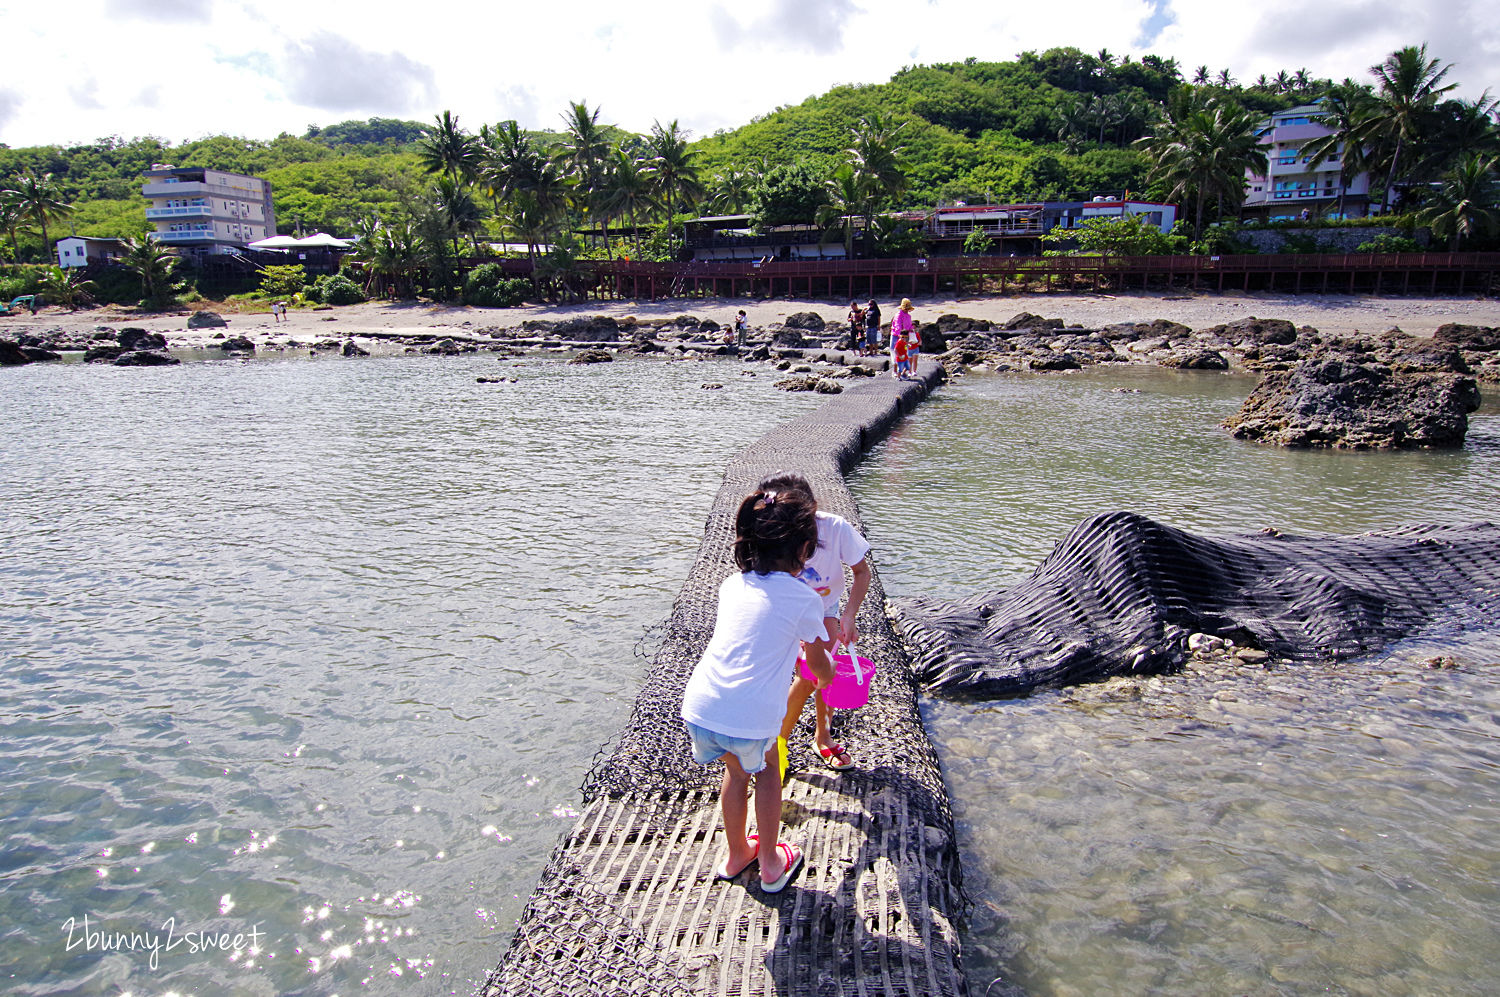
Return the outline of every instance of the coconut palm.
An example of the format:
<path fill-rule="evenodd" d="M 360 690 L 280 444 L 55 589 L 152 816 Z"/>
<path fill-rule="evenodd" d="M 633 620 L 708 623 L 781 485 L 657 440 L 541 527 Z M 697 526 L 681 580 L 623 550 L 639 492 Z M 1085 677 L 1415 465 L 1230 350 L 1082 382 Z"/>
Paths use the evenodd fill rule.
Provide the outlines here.
<path fill-rule="evenodd" d="M 1332 159 L 1340 163 L 1340 187 L 1336 211 L 1340 217 L 1344 216 L 1346 191 L 1358 176 L 1369 169 L 1369 155 L 1360 141 L 1371 115 L 1375 113 L 1375 100 L 1369 88 L 1346 78 L 1343 82 L 1330 87 L 1322 100 L 1322 112 L 1313 121 L 1330 129 L 1330 134 L 1312 140 L 1303 145 L 1300 151 L 1309 161 L 1311 170 Z"/>
<path fill-rule="evenodd" d="M 374 222 L 361 238 L 353 255 L 366 269 L 365 293 L 371 296 L 407 296 L 410 292 L 412 277 L 420 266 L 419 239 L 409 219 L 396 224 Z"/>
<path fill-rule="evenodd" d="M 750 171 L 736 169 L 731 167 L 715 175 L 710 181 L 707 205 L 711 210 L 729 214 L 735 214 L 744 211 L 750 200 L 751 191 L 758 176 Z"/>
<path fill-rule="evenodd" d="M 1443 80 L 1452 68 L 1452 63 L 1441 67 L 1439 59 L 1429 58 L 1424 44 L 1418 47 L 1408 46 L 1388 55 L 1384 61 L 1369 68 L 1377 83 L 1378 113 L 1371 116 L 1360 137 L 1367 147 L 1379 144 L 1390 149 L 1384 196 L 1385 211 L 1390 209 L 1404 153 L 1421 138 L 1421 128 L 1442 95 L 1454 89 L 1456 84 L 1441 85 Z"/>
<path fill-rule="evenodd" d="M 654 209 L 655 203 L 645 161 L 630 154 L 625 148 L 616 148 L 610 161 L 602 209 L 608 217 L 625 217 L 629 220 L 634 239 L 637 256 L 641 255 L 637 216 Z"/>
<path fill-rule="evenodd" d="M 11 258 L 13 262 L 19 262 L 19 251 L 17 237 L 17 230 L 22 227 L 23 222 L 19 206 L 0 196 L 0 228 L 4 228 L 8 235 L 11 246 Z"/>
<path fill-rule="evenodd" d="M 888 116 L 875 112 L 857 122 L 851 132 L 852 145 L 846 150 L 855 180 L 863 194 L 864 230 L 866 234 L 866 252 L 870 249 L 869 239 L 873 229 L 873 217 L 882 205 L 905 189 L 906 178 L 902 168 L 902 154 L 905 148 L 901 143 L 901 134 L 906 128 L 906 122 L 896 123 Z"/>
<path fill-rule="evenodd" d="M 476 138 L 459 128 L 457 116 L 446 110 L 436 118 L 436 127 L 418 142 L 417 155 L 422 167 L 429 173 L 444 174 L 456 183 L 473 179 L 482 162 L 482 149 Z"/>
<path fill-rule="evenodd" d="M 1169 185 L 1169 198 L 1194 201 L 1194 238 L 1201 237 L 1205 204 L 1212 197 L 1221 206 L 1238 207 L 1244 196 L 1246 170 L 1263 176 L 1268 168 L 1267 156 L 1256 135 L 1259 117 L 1231 102 L 1215 99 L 1204 106 L 1187 106 L 1179 118 L 1166 120 L 1155 133 L 1136 142 L 1151 162 L 1147 182 Z"/>
<path fill-rule="evenodd" d="M 38 289 L 47 301 L 66 307 L 71 311 L 76 311 L 81 305 L 93 303 L 93 295 L 97 289 L 93 282 L 85 279 L 83 273 L 79 270 L 52 265 L 46 268 L 38 283 Z"/>
<path fill-rule="evenodd" d="M 1052 110 L 1052 122 L 1058 138 L 1069 153 L 1076 153 L 1087 139 L 1091 126 L 1087 102 L 1077 97 L 1068 97 L 1059 101 Z"/>
<path fill-rule="evenodd" d="M 125 252 L 117 259 L 122 268 L 140 279 L 144 299 L 151 303 L 160 303 L 177 290 L 174 278 L 179 262 L 176 252 L 149 238 L 139 241 L 124 239 Z"/>
<path fill-rule="evenodd" d="M 483 213 L 468 190 L 446 173 L 436 178 L 432 193 L 434 206 L 440 211 L 443 222 L 451 234 L 454 256 L 459 256 L 458 240 L 461 235 L 467 235 L 473 240 L 476 253 L 478 249 L 477 234 L 482 227 Z"/>
<path fill-rule="evenodd" d="M 604 168 L 609 152 L 609 142 L 598 123 L 599 107 L 590 111 L 586 102 L 570 102 L 568 111 L 563 115 L 567 136 L 557 161 L 574 187 L 573 201 L 580 215 L 585 216 L 596 210 L 602 191 Z"/>
<path fill-rule="evenodd" d="M 1434 237 L 1450 239 L 1450 251 L 1456 251 L 1460 241 L 1477 233 L 1492 234 L 1500 230 L 1500 209 L 1496 206 L 1500 198 L 1500 186 L 1496 173 L 1497 157 L 1472 154 L 1467 156 L 1443 177 L 1432 204 L 1418 215 L 1418 223 L 1430 225 Z"/>
<path fill-rule="evenodd" d="M 537 246 L 554 227 L 567 205 L 569 187 L 558 165 L 544 155 L 514 121 L 506 121 L 496 131 L 485 133 L 488 152 L 480 176 L 481 182 L 496 200 L 508 204 L 504 212 L 514 228 L 526 237 L 529 258 L 535 264 Z"/>
<path fill-rule="evenodd" d="M 1236 83 L 1227 67 L 1221 71 L 1215 81 L 1216 85 L 1222 88 L 1227 89 L 1233 88 Z"/>
<path fill-rule="evenodd" d="M 29 168 L 17 175 L 11 188 L 0 192 L 0 200 L 12 206 L 20 222 L 37 224 L 41 231 L 43 258 L 48 260 L 52 259 L 52 249 L 47 229 L 49 221 L 59 222 L 65 220 L 73 214 L 73 205 L 62 199 L 61 191 L 50 172 L 40 174 Z"/>
<path fill-rule="evenodd" d="M 1200 65 L 1196 70 L 1192 82 L 1195 85 L 1208 85 L 1211 81 L 1211 75 L 1210 71 L 1206 65 Z"/>
<path fill-rule="evenodd" d="M 663 205 L 670 226 L 679 202 L 685 207 L 690 206 L 703 196 L 704 189 L 699 179 L 694 153 L 688 149 L 686 136 L 679 129 L 678 122 L 674 120 L 666 127 L 661 126 L 659 122 L 653 123 L 652 133 L 648 141 L 650 155 L 647 170 L 656 200 Z"/>
<path fill-rule="evenodd" d="M 857 179 L 852 164 L 845 163 L 840 165 L 826 184 L 827 202 L 818 209 L 817 224 L 822 227 L 826 236 L 836 225 L 842 229 L 846 260 L 853 257 L 853 217 L 863 213 L 866 195 Z"/>

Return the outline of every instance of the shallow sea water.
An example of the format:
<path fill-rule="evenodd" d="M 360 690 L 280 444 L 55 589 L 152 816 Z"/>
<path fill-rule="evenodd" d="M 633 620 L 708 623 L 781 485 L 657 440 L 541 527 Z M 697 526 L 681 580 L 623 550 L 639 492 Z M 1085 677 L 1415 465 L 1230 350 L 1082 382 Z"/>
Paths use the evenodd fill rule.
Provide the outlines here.
<path fill-rule="evenodd" d="M 1195 666 L 1180 675 L 1109 682 L 991 704 L 926 700 L 923 714 L 940 752 L 960 827 L 967 886 L 975 903 L 965 934 L 967 968 L 975 994 L 1492 994 L 1500 987 L 1500 885 L 1500 622 L 1470 615 L 1362 662 L 1282 668 Z M 1260 529 L 1349 533 L 1419 522 L 1467 522 L 1494 517 L 1500 506 L 1500 409 L 1492 402 L 1472 418 L 1468 446 L 1457 452 L 1380 454 L 1285 451 L 1237 442 L 1216 428 L 1254 382 L 1230 375 L 1127 368 L 1056 377 L 975 376 L 944 387 L 850 476 L 887 593 L 955 596 L 1017 582 L 1080 520 L 1097 512 L 1127 508 L 1206 535 Z M 1423 661 L 1451 655 L 1462 667 L 1432 670 Z"/>
<path fill-rule="evenodd" d="M 0 419 L 9 429 L 0 456 L 0 834 L 0 991 L 16 995 L 469 993 L 497 961 L 550 850 L 576 817 L 577 788 L 600 746 L 622 726 L 644 667 L 633 651 L 646 628 L 666 617 L 699 544 L 703 519 L 731 456 L 772 426 L 820 403 L 820 395 L 786 395 L 733 364 L 631 360 L 572 367 L 556 357 L 508 360 L 484 355 L 349 360 L 278 357 L 143 369 L 49 364 L 3 371 Z M 519 378 L 516 384 L 476 384 L 476 376 Z"/>

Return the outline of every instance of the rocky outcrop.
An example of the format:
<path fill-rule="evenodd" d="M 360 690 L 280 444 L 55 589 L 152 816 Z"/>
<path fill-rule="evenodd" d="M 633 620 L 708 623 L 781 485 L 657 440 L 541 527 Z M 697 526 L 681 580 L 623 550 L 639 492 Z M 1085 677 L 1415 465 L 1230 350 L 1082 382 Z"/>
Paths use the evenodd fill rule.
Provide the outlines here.
<path fill-rule="evenodd" d="M 620 326 L 617 320 L 609 316 L 598 315 L 594 316 L 573 318 L 554 323 L 551 330 L 552 334 L 562 339 L 578 342 L 617 342 L 620 338 Z"/>
<path fill-rule="evenodd" d="M 1226 370 L 1230 367 L 1229 362 L 1222 354 L 1212 350 L 1189 350 L 1158 361 L 1160 366 L 1178 369 Z"/>
<path fill-rule="evenodd" d="M 796 392 L 813 391 L 824 394 L 836 394 L 842 392 L 843 388 L 837 381 L 830 378 L 821 377 L 815 374 L 809 374 L 775 382 L 774 387 L 787 392 Z"/>
<path fill-rule="evenodd" d="M 1464 374 L 1395 372 L 1387 364 L 1361 363 L 1345 356 L 1299 362 L 1291 371 L 1271 371 L 1252 392 L 1238 412 L 1223 423 L 1236 437 L 1294 447 L 1332 447 L 1362 449 L 1387 449 L 1461 446 L 1467 431 L 1467 416 L 1481 404 L 1476 380 Z"/>
<path fill-rule="evenodd" d="M 228 321 L 217 313 L 210 311 L 197 311 L 190 316 L 187 322 L 187 329 L 220 328 L 227 327 Z"/>
<path fill-rule="evenodd" d="M 127 327 L 119 330 L 116 336 L 119 345 L 127 350 L 163 350 L 167 348 L 167 340 L 163 334 L 136 327 Z"/>
<path fill-rule="evenodd" d="M 783 347 L 800 348 L 815 345 L 812 341 L 802 335 L 796 327 L 785 327 L 776 331 L 772 337 L 770 345 L 774 347 Z"/>
<path fill-rule="evenodd" d="M 592 364 L 612 362 L 614 358 L 611 353 L 605 350 L 584 350 L 567 363 L 572 364 Z"/>
<path fill-rule="evenodd" d="M 126 351 L 113 360 L 113 366 L 159 366 L 176 365 L 181 363 L 180 359 L 171 356 L 166 353 L 146 350 Z"/>
<path fill-rule="evenodd" d="M 215 345 L 226 351 L 249 352 L 255 352 L 255 344 L 245 336 L 227 337 Z"/>
<path fill-rule="evenodd" d="M 360 347 L 351 339 L 344 342 L 341 352 L 344 357 L 364 357 L 370 355 L 368 351 Z"/>
<path fill-rule="evenodd" d="M 805 330 L 815 332 L 823 332 L 826 327 L 826 322 L 819 313 L 809 311 L 794 313 L 788 316 L 783 323 L 784 328 Z"/>
<path fill-rule="evenodd" d="M 1500 328 L 1449 323 L 1441 326 L 1434 332 L 1433 338 L 1434 342 L 1450 345 L 1466 351 L 1483 353 L 1500 351 Z"/>
<path fill-rule="evenodd" d="M 15 341 L 7 339 L 0 339 L 0 366 L 19 366 L 34 362 Z"/>
<path fill-rule="evenodd" d="M 92 347 L 85 352 L 84 361 L 88 363 L 103 362 L 103 361 L 112 362 L 126 351 L 124 347 L 117 345 L 100 345 Z"/>
<path fill-rule="evenodd" d="M 42 347 L 30 346 L 24 346 L 20 348 L 24 354 L 34 362 L 42 362 L 57 361 L 62 359 L 61 354 Z"/>

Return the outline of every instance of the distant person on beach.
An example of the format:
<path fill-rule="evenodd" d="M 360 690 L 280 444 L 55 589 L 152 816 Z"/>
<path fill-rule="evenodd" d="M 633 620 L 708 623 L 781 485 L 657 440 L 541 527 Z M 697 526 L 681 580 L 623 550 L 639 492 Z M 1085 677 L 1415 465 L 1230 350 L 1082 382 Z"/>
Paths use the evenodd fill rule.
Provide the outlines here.
<path fill-rule="evenodd" d="M 863 347 L 864 312 L 855 300 L 851 302 L 847 318 L 849 326 L 849 345 L 851 349 L 857 349 L 862 356 L 866 351 Z"/>
<path fill-rule="evenodd" d="M 271 309 L 273 318 L 273 322 L 281 322 L 285 320 L 286 305 L 280 301 L 272 303 Z"/>
<path fill-rule="evenodd" d="M 841 516 L 816 510 L 816 502 L 810 483 L 800 474 L 784 473 L 762 480 L 761 490 L 798 491 L 814 504 L 817 524 L 817 549 L 804 565 L 799 577 L 821 597 L 826 637 L 813 642 L 823 655 L 831 654 L 838 644 L 853 645 L 859 638 L 856 616 L 871 583 L 871 571 L 866 558 L 870 545 L 854 526 Z M 832 710 L 814 683 L 795 673 L 781 730 L 782 740 L 788 740 L 798 723 L 808 698 L 815 695 L 815 723 L 814 746 L 828 768 L 841 771 L 854 765 L 849 752 L 831 737 Z M 840 603 L 844 588 L 844 567 L 848 565 L 852 575 L 847 602 L 841 612 Z M 811 661 L 808 644 L 803 644 L 804 657 Z"/>
<path fill-rule="evenodd" d="M 872 298 L 868 302 L 865 312 L 866 332 L 866 347 L 871 355 L 878 355 L 881 347 L 880 338 L 881 314 L 877 301 Z"/>
<path fill-rule="evenodd" d="M 910 370 L 913 375 L 917 374 L 921 345 L 920 333 L 917 325 L 914 321 L 908 336 L 908 357 Z"/>
<path fill-rule="evenodd" d="M 735 340 L 737 345 L 742 347 L 748 344 L 748 320 L 745 310 L 741 309 L 738 312 L 734 320 L 734 325 L 736 336 Z"/>
<path fill-rule="evenodd" d="M 823 600 L 797 577 L 818 547 L 818 525 L 814 501 L 796 490 L 757 490 L 741 502 L 735 517 L 734 559 L 739 569 L 720 584 L 715 629 L 685 688 L 681 716 L 687 727 L 694 759 L 701 764 L 724 762 L 720 799 L 728 852 L 716 869 L 717 879 L 733 879 L 758 860 L 761 890 L 779 894 L 799 870 L 804 858 L 801 848 L 778 840 L 782 801 L 778 738 L 800 646 L 809 648 L 808 666 L 824 688 L 834 677 L 832 664 L 816 642 L 825 634 Z M 757 835 L 747 835 L 747 792 L 753 778 Z"/>
<path fill-rule="evenodd" d="M 910 298 L 903 298 L 891 326 L 892 355 L 896 363 L 896 376 L 904 378 L 909 362 L 908 350 L 910 345 L 907 338 L 913 329 L 912 306 Z"/>

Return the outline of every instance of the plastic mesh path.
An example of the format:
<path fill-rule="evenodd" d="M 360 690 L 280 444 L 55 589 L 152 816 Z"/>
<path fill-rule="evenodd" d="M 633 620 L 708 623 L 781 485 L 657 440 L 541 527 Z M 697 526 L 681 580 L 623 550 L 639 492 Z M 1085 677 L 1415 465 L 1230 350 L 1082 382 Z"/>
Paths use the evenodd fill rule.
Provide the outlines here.
<path fill-rule="evenodd" d="M 695 563 L 660 634 L 662 641 L 616 748 L 585 780 L 583 814 L 554 853 L 523 915 L 509 950 L 480 991 L 485 997 L 637 994 L 966 995 L 955 920 L 963 903 L 951 812 L 935 753 L 917 711 L 917 682 L 887 619 L 877 570 L 860 613 L 860 652 L 879 663 L 868 706 L 838 713 L 833 732 L 855 755 L 856 769 L 834 774 L 811 750 L 810 720 L 793 737 L 792 770 L 783 798 L 783 839 L 803 847 L 807 860 L 796 881 L 778 896 L 762 893 L 754 865 L 733 882 L 716 882 L 712 871 L 724 852 L 718 798 L 719 768 L 694 764 L 678 713 L 686 680 L 712 633 L 718 584 L 732 569 L 732 519 L 739 502 L 764 475 L 790 469 L 809 478 L 821 508 L 862 524 L 842 475 L 936 384 L 941 372 L 933 368 L 918 382 L 881 377 L 852 384 L 815 411 L 768 433 L 731 462 L 708 518 Z"/>

